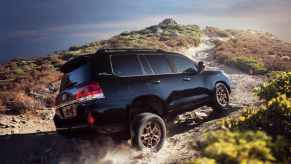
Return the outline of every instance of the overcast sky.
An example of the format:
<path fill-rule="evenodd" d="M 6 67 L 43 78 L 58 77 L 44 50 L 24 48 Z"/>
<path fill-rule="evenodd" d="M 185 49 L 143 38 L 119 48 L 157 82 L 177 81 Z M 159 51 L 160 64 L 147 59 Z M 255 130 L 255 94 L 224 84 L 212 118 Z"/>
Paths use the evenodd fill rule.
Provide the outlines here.
<path fill-rule="evenodd" d="M 129 31 L 134 29 L 138 29 L 158 23 L 165 18 L 171 17 L 183 24 L 197 24 L 203 26 L 208 25 L 226 28 L 254 29 L 273 33 L 283 40 L 291 41 L 291 0 L 190 0 L 87 0 L 1 0 L 0 9 L 0 64 L 12 58 L 19 57 L 44 56 L 54 51 L 66 49 L 72 45 L 80 45 L 94 40 L 105 39 L 124 31 Z"/>

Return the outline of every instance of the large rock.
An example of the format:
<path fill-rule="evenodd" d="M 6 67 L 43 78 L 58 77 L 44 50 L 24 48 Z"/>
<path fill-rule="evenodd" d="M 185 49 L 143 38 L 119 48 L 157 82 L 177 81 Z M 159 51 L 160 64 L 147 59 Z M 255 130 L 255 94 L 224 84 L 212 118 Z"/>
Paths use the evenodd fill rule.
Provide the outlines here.
<path fill-rule="evenodd" d="M 166 18 L 168 19 L 164 19 L 161 23 L 159 23 L 160 28 L 161 27 L 169 26 L 178 25 L 178 24 L 175 20 L 171 18 Z"/>

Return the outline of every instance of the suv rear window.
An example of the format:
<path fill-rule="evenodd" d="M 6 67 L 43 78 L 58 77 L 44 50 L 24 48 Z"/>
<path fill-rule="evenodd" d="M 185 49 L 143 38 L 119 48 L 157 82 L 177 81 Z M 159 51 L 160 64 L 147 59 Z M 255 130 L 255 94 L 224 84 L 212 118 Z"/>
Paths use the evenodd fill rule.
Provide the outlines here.
<path fill-rule="evenodd" d="M 153 70 L 156 74 L 166 74 L 173 73 L 170 66 L 168 61 L 166 57 L 161 55 L 147 55 L 148 60 L 150 63 Z"/>
<path fill-rule="evenodd" d="M 87 82 L 91 80 L 91 67 L 89 63 L 83 63 L 80 65 L 74 66 L 76 67 L 70 70 L 72 71 L 65 74 L 64 75 L 62 79 L 61 86 L 61 90 L 63 90 L 63 89 L 78 85 L 82 83 Z"/>
<path fill-rule="evenodd" d="M 136 55 L 112 55 L 111 58 L 112 68 L 114 73 L 119 76 L 136 76 L 143 75 L 141 66 Z"/>

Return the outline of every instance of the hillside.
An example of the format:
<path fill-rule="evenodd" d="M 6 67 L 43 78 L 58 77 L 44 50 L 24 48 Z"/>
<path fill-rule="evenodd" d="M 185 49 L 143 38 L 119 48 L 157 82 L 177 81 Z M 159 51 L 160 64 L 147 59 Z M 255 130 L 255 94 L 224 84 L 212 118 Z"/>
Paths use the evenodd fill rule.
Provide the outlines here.
<path fill-rule="evenodd" d="M 252 74 L 261 74 L 265 73 L 269 71 L 291 71 L 291 43 L 285 42 L 280 40 L 273 35 L 269 33 L 261 33 L 256 31 L 250 30 L 221 30 L 213 28 L 208 28 L 206 32 L 211 32 L 215 33 L 215 30 L 217 36 L 225 37 L 229 37 L 230 39 L 226 41 L 218 41 L 214 53 L 217 60 L 222 63 L 235 66 L 243 70 Z"/>
<path fill-rule="evenodd" d="M 50 92 L 47 86 L 52 82 L 57 89 L 58 85 L 58 81 L 61 75 L 58 70 L 61 65 L 72 58 L 81 55 L 95 53 L 98 48 L 116 48 L 120 47 L 125 48 L 157 48 L 172 51 L 177 51 L 189 47 L 194 47 L 199 45 L 202 32 L 198 26 L 194 25 L 180 25 L 171 19 L 167 19 L 157 25 L 151 26 L 141 30 L 129 32 L 124 32 L 107 40 L 96 41 L 82 46 L 71 46 L 68 50 L 56 52 L 53 54 L 49 54 L 48 57 L 43 58 L 21 59 L 16 59 L 12 60 L 6 64 L 0 66 L 0 110 L 5 111 L 6 108 L 15 109 L 19 112 L 22 112 L 27 109 L 37 109 L 42 108 L 45 106 L 52 106 L 55 94 Z"/>
<path fill-rule="evenodd" d="M 196 163 L 288 163 L 288 145 L 290 148 L 290 113 L 291 109 L 290 90 L 291 74 L 282 72 L 271 77 L 268 82 L 261 84 L 267 78 L 266 73 L 279 70 L 290 71 L 290 44 L 279 40 L 269 33 L 263 33 L 250 30 L 226 30 L 213 27 L 207 27 L 203 29 L 195 25 L 180 25 L 172 19 L 167 19 L 158 24 L 138 31 L 124 32 L 107 40 L 98 41 L 79 46 L 73 46 L 67 50 L 56 52 L 44 58 L 20 59 L 14 59 L 0 67 L 0 144 L 2 148 L 0 159 L 4 163 L 56 163 Z M 66 138 L 56 134 L 52 119 L 54 98 L 57 93 L 61 74 L 58 70 L 61 65 L 72 58 L 84 54 L 93 53 L 100 47 L 128 47 L 159 48 L 171 51 L 177 51 L 196 61 L 203 61 L 206 65 L 206 69 L 215 70 L 223 70 L 228 74 L 232 81 L 231 103 L 229 109 L 218 113 L 206 106 L 179 116 L 173 122 L 169 123 L 167 140 L 163 149 L 157 153 L 134 151 L 127 142 L 117 143 L 109 137 L 99 136 L 87 136 L 89 140 L 82 138 Z M 256 86 L 257 97 L 252 93 Z M 48 89 L 48 84 L 52 84 L 52 89 Z M 14 149 L 21 144 L 21 149 Z"/>
<path fill-rule="evenodd" d="M 178 24 L 174 19 L 166 19 L 160 23 L 140 30 L 128 32 L 124 32 L 107 40 L 103 40 L 90 43 L 80 46 L 71 46 L 68 50 L 58 51 L 43 58 L 19 59 L 12 60 L 6 64 L 0 65 L 0 111 L 5 112 L 9 109 L 15 113 L 22 113 L 26 111 L 33 111 L 53 106 L 56 92 L 52 92 L 48 90 L 48 85 L 53 84 L 54 88 L 58 89 L 59 81 L 61 74 L 58 70 L 61 65 L 72 58 L 81 55 L 93 53 L 99 48 L 116 48 L 120 47 L 149 48 L 157 48 L 172 51 L 180 51 L 192 47 L 196 47 L 200 44 L 202 36 L 206 35 L 213 38 L 216 46 L 213 51 L 214 57 L 218 62 L 236 67 L 246 72 L 253 74 L 259 73 L 261 74 L 269 71 L 286 70 L 290 71 L 291 53 L 291 44 L 281 41 L 271 34 L 267 33 L 261 33 L 250 30 L 225 30 L 212 27 L 207 27 L 203 30 L 198 25 L 184 25 Z M 214 39 L 219 37 L 225 39 Z"/>
<path fill-rule="evenodd" d="M 271 34 L 267 33 L 261 33 L 250 30 L 224 30 L 213 27 L 208 27 L 204 30 L 196 25 L 184 25 L 178 24 L 174 19 L 166 19 L 160 23 L 140 30 L 128 32 L 124 32 L 107 40 L 103 40 L 90 43 L 80 46 L 71 46 L 68 50 L 60 51 L 48 55 L 48 57 L 27 59 L 16 59 L 12 60 L 6 64 L 0 65 L 0 111 L 6 111 L 7 108 L 12 109 L 16 109 L 16 113 L 21 113 L 27 110 L 30 111 L 52 106 L 54 103 L 55 92 L 50 92 L 47 87 L 51 82 L 57 90 L 61 73 L 57 70 L 61 65 L 72 58 L 80 55 L 94 53 L 99 48 L 116 48 L 120 47 L 149 48 L 157 48 L 172 51 L 180 51 L 191 47 L 195 47 L 199 45 L 204 34 L 213 38 L 225 38 L 225 40 L 215 40 L 216 46 L 214 50 L 214 58 L 219 62 L 236 67 L 251 74 L 256 73 L 265 73 L 269 71 L 284 70 L 290 70 L 291 54 L 291 44 L 279 40 Z"/>

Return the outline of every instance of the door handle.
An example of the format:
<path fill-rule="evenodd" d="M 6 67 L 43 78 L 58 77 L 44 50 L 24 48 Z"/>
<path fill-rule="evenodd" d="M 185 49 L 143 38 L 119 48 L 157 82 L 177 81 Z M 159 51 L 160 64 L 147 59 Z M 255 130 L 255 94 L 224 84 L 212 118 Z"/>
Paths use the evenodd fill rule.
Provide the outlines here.
<path fill-rule="evenodd" d="M 182 79 L 185 81 L 191 81 L 191 78 L 190 77 L 186 77 Z"/>
<path fill-rule="evenodd" d="M 155 84 L 160 84 L 162 82 L 160 80 L 156 80 L 151 83 Z"/>

